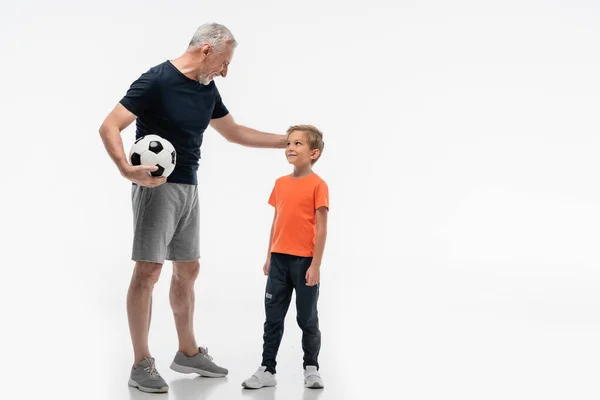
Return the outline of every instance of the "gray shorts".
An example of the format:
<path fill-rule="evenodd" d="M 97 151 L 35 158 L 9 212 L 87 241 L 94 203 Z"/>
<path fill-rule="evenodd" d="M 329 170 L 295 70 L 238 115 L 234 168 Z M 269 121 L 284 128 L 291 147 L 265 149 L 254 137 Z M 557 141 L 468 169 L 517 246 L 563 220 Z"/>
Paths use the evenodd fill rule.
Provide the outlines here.
<path fill-rule="evenodd" d="M 134 230 L 132 257 L 132 261 L 145 261 L 163 264 L 165 260 L 180 261 L 190 261 L 199 259 L 199 210 L 198 189 L 197 185 L 173 183 L 168 182 L 154 188 L 140 186 L 132 183 L 132 198 Z"/>

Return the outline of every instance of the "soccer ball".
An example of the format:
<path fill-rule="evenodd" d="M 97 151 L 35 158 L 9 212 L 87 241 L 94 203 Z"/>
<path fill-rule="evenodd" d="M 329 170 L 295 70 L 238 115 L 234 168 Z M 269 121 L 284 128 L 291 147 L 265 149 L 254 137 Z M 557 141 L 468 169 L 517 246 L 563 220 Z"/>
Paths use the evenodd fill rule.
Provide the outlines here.
<path fill-rule="evenodd" d="M 151 176 L 161 176 L 168 177 L 174 170 L 176 163 L 176 152 L 174 146 L 167 140 L 157 135 L 150 134 L 142 137 L 136 140 L 132 146 L 129 155 L 129 159 L 132 166 L 143 165 L 156 165 L 159 169 L 151 172 Z"/>

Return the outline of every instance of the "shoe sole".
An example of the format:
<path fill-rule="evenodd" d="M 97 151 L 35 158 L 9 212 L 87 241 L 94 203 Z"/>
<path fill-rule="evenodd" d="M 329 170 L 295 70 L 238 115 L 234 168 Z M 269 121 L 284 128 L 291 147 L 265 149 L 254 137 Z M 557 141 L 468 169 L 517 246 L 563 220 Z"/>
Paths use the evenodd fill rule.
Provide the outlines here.
<path fill-rule="evenodd" d="M 307 388 L 314 389 L 320 389 L 324 388 L 324 385 L 322 385 L 317 382 L 316 382 L 312 384 L 314 385 L 309 385 L 305 384 L 306 389 Z"/>
<path fill-rule="evenodd" d="M 272 384 L 266 384 L 258 387 L 254 387 L 247 385 L 244 381 L 241 386 L 245 388 L 246 389 L 250 389 L 255 390 L 267 387 L 275 387 L 277 383 L 276 382 Z"/>
<path fill-rule="evenodd" d="M 178 364 L 172 361 L 170 368 L 175 371 L 181 373 L 188 374 L 195 373 L 205 377 L 211 377 L 215 378 L 224 377 L 228 374 L 218 373 L 212 372 L 196 368 L 184 366 Z"/>
<path fill-rule="evenodd" d="M 168 385 L 167 387 L 159 388 L 150 388 L 144 387 L 140 385 L 136 382 L 131 379 L 129 379 L 128 385 L 131 387 L 136 388 L 141 391 L 143 392 L 150 393 L 164 393 L 168 392 Z"/>

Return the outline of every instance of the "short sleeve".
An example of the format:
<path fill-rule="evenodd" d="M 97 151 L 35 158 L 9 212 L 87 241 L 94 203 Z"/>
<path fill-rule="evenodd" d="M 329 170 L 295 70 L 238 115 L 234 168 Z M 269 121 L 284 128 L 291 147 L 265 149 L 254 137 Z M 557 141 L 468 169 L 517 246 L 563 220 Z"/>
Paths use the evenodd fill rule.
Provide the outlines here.
<path fill-rule="evenodd" d="M 135 115 L 139 116 L 144 114 L 153 102 L 156 96 L 156 90 L 157 84 L 156 75 L 149 71 L 143 74 L 136 80 L 132 83 L 125 95 L 120 102 L 122 105 Z"/>
<path fill-rule="evenodd" d="M 268 202 L 271 206 L 276 207 L 276 186 L 275 184 L 270 195 Z"/>
<path fill-rule="evenodd" d="M 315 190 L 315 210 L 316 210 L 322 207 L 326 207 L 329 211 L 329 192 L 327 184 L 323 181 L 318 183 L 318 184 Z"/>
<path fill-rule="evenodd" d="M 215 84 L 214 89 L 215 87 L 216 96 L 216 100 L 211 119 L 216 119 L 221 118 L 227 115 L 229 112 L 223 102 L 220 94 Z"/>

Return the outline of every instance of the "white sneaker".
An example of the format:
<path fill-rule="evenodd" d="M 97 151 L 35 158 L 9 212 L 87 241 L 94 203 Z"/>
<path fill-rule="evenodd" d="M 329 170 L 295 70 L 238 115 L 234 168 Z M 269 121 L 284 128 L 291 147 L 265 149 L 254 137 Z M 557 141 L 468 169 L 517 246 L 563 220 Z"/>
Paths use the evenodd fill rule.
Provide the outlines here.
<path fill-rule="evenodd" d="M 309 366 L 311 365 L 305 367 L 304 374 L 304 384 L 306 388 L 322 388 L 324 387 L 322 379 L 318 370 L 316 366 Z"/>
<path fill-rule="evenodd" d="M 274 375 L 267 371 L 265 366 L 261 366 L 251 377 L 245 380 L 242 384 L 243 388 L 254 389 L 258 389 L 264 387 L 271 387 L 276 386 L 277 383 Z"/>

